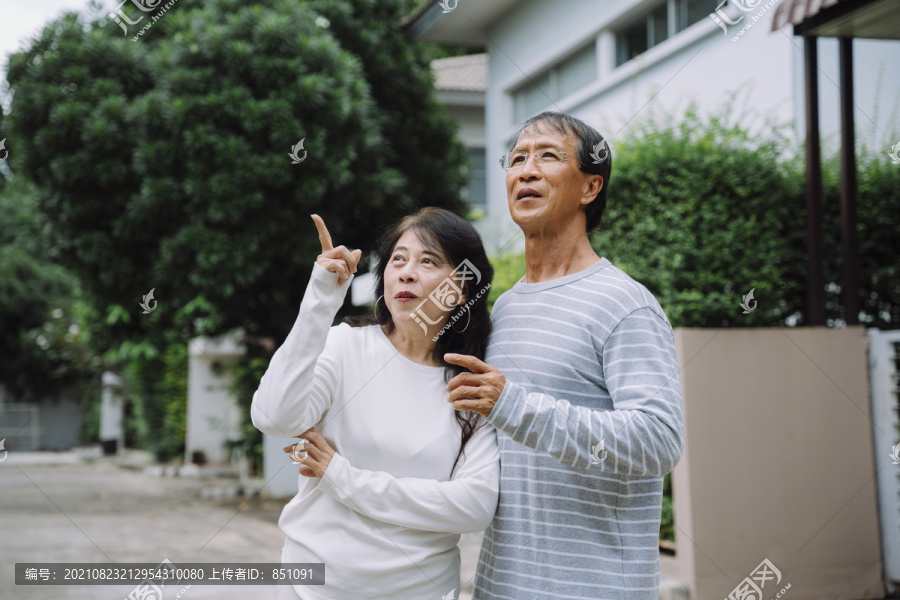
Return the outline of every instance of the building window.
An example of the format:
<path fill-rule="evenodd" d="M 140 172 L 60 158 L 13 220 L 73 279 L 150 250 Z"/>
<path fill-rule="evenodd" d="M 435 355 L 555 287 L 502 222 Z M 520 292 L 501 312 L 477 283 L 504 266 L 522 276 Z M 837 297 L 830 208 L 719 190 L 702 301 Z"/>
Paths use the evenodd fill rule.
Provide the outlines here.
<path fill-rule="evenodd" d="M 551 72 L 548 71 L 536 77 L 532 77 L 526 86 L 522 88 L 514 94 L 514 105 L 515 121 L 520 122 L 537 113 L 544 107 L 552 104 L 555 94 L 552 90 L 551 79 Z"/>
<path fill-rule="evenodd" d="M 679 0 L 676 4 L 678 17 L 678 30 L 679 32 L 696 23 L 708 17 L 710 13 L 715 11 L 710 9 L 710 4 L 709 0 Z"/>
<path fill-rule="evenodd" d="M 469 168 L 466 172 L 469 178 L 469 182 L 467 186 L 463 191 L 463 197 L 471 204 L 472 208 L 484 208 L 487 204 L 486 150 L 482 148 L 469 148 L 468 153 L 471 164 Z"/>
<path fill-rule="evenodd" d="M 630 25 L 616 33 L 616 66 L 619 66 L 639 55 L 668 38 L 668 5 L 664 4 L 657 7 Z"/>
<path fill-rule="evenodd" d="M 616 67 L 620 66 L 677 33 L 702 20 L 711 13 L 710 0 L 668 0 L 663 4 L 658 6 L 634 21 L 626 25 L 616 32 Z M 669 14 L 674 15 L 674 22 L 670 22 Z"/>
<path fill-rule="evenodd" d="M 557 76 L 558 99 L 563 98 L 595 81 L 597 76 L 597 54 L 593 39 L 591 44 L 583 48 L 559 64 L 556 70 Z"/>
<path fill-rule="evenodd" d="M 515 120 L 520 122 L 548 107 L 558 100 L 565 97 L 595 81 L 597 77 L 597 59 L 594 41 L 547 70 L 532 78 L 525 86 L 513 93 Z"/>
<path fill-rule="evenodd" d="M 649 47 L 652 47 L 660 43 L 669 37 L 668 14 L 668 9 L 666 5 L 662 5 L 649 14 L 647 23 L 648 31 L 647 30 Z"/>

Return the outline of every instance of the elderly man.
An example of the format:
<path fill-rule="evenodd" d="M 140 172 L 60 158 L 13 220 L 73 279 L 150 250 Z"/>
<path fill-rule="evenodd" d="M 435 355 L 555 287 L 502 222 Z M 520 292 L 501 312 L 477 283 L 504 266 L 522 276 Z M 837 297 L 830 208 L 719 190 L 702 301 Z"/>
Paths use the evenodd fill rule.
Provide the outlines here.
<path fill-rule="evenodd" d="M 526 276 L 496 301 L 492 315 L 494 329 L 485 361 L 449 353 L 446 359 L 470 369 L 448 382 L 449 399 L 457 409 L 477 411 L 496 427 L 501 457 L 500 501 L 495 518 L 485 534 L 475 581 L 474 600 L 617 599 L 657 599 L 659 584 L 658 538 L 664 475 L 673 469 L 683 451 L 683 426 L 678 364 L 671 325 L 651 292 L 593 251 L 588 236 L 599 224 L 604 211 L 612 161 L 603 136 L 583 122 L 566 114 L 545 112 L 520 125 L 509 153 L 503 157 L 510 214 L 525 236 Z"/>

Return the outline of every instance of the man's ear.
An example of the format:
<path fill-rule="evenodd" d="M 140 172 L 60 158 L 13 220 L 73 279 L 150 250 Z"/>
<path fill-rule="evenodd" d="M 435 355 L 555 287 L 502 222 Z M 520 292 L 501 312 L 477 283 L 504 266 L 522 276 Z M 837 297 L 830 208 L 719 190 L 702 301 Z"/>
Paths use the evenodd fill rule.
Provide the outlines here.
<path fill-rule="evenodd" d="M 597 195 L 602 189 L 605 184 L 604 178 L 600 175 L 593 175 L 585 185 L 585 194 L 582 199 L 581 204 L 586 205 L 594 201 Z"/>

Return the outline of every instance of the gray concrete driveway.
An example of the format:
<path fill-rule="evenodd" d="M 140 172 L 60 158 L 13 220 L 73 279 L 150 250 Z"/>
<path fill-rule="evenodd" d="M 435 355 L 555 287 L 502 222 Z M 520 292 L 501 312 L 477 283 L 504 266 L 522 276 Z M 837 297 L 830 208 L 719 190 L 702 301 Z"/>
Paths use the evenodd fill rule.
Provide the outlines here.
<path fill-rule="evenodd" d="M 214 500 L 201 497 L 202 489 L 236 483 L 235 480 L 148 476 L 139 470 L 123 469 L 116 460 L 103 458 L 88 465 L 73 453 L 11 453 L 0 466 L 0 598 L 15 600 L 58 600 L 63 599 L 124 600 L 135 586 L 15 586 L 14 567 L 16 562 L 140 562 L 157 564 L 166 558 L 174 562 L 279 562 L 284 536 L 277 526 L 277 518 L 286 500 L 256 500 L 248 504 L 237 500 Z M 275 586 L 194 586 L 182 595 L 182 600 L 273 600 Z M 458 600 L 468 600 L 481 535 L 463 537 L 463 586 Z M 181 588 L 166 588 L 166 600 L 180 592 Z"/>

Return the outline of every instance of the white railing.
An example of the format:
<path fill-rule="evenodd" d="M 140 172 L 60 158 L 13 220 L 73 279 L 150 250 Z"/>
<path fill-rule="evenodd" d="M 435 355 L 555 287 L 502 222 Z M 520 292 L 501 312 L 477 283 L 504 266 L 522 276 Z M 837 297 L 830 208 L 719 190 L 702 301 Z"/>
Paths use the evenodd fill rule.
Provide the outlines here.
<path fill-rule="evenodd" d="M 895 464 L 891 456 L 894 446 L 900 444 L 900 330 L 884 331 L 870 328 L 867 332 L 869 344 L 869 365 L 874 448 L 885 577 L 887 592 L 891 594 L 900 588 L 900 464 Z"/>

